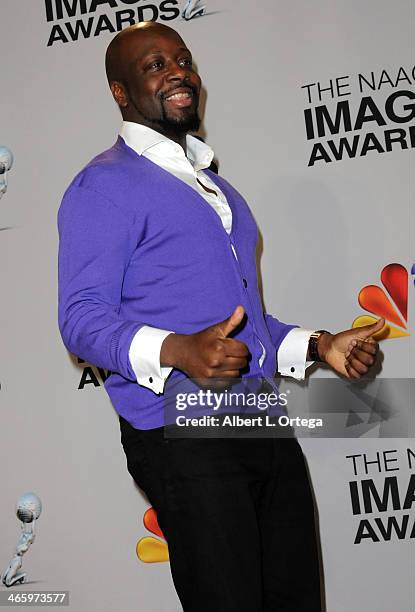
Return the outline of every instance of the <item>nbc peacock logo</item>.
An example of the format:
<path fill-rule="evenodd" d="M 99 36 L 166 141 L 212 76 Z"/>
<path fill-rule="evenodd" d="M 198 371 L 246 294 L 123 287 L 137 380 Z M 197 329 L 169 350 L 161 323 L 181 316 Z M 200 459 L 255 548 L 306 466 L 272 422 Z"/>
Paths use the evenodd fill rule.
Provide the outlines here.
<path fill-rule="evenodd" d="M 408 295 L 409 275 L 407 270 L 403 265 L 396 263 L 392 263 L 385 266 L 381 271 L 380 278 L 383 287 L 374 284 L 363 287 L 359 293 L 358 302 L 363 309 L 377 316 L 385 319 L 385 327 L 373 337 L 379 340 L 405 337 L 410 335 L 407 329 L 408 317 Z M 352 326 L 355 328 L 374 323 L 378 319 L 369 315 L 361 315 L 355 319 Z M 415 263 L 412 268 L 411 273 L 415 275 Z"/>
<path fill-rule="evenodd" d="M 158 537 L 156 538 L 152 536 L 145 536 L 138 541 L 136 547 L 136 552 L 138 559 L 145 563 L 155 563 L 169 561 L 169 556 L 168 547 L 161 529 L 158 523 L 157 515 L 154 508 L 150 507 L 144 514 L 143 519 L 143 523 L 146 529 Z"/>

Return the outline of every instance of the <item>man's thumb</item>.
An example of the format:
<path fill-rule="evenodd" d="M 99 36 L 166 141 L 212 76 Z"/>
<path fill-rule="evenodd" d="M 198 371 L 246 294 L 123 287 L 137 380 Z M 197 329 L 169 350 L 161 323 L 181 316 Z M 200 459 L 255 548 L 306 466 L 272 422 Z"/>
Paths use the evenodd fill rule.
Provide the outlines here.
<path fill-rule="evenodd" d="M 230 317 L 218 324 L 224 336 L 226 337 L 235 329 L 236 329 L 241 322 L 244 316 L 245 312 L 243 306 L 238 305 L 233 312 Z"/>
<path fill-rule="evenodd" d="M 363 327 L 358 328 L 357 337 L 360 339 L 365 340 L 371 336 L 382 330 L 385 324 L 385 319 L 381 318 L 374 323 L 369 325 L 361 326 Z"/>

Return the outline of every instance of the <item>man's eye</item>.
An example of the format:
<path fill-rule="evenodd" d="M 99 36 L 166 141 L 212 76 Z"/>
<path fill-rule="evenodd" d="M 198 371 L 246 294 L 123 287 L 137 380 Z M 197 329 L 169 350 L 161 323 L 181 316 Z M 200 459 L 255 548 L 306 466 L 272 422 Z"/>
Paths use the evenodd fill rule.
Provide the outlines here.
<path fill-rule="evenodd" d="M 162 62 L 159 60 L 153 62 L 149 65 L 149 69 L 156 70 L 160 69 L 162 66 Z"/>
<path fill-rule="evenodd" d="M 192 59 L 188 58 L 184 59 L 179 60 L 179 65 L 184 66 L 192 66 Z"/>

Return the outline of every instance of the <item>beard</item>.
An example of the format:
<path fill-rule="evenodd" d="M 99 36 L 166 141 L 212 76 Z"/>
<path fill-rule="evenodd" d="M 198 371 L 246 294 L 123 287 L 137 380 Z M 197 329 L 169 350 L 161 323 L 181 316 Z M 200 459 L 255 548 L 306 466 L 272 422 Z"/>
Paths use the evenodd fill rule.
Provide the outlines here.
<path fill-rule="evenodd" d="M 160 100 L 160 106 L 161 116 L 154 121 L 162 130 L 180 135 L 185 133 L 197 131 L 199 129 L 201 122 L 198 112 L 199 100 L 199 93 L 195 88 L 190 86 L 193 96 L 194 102 L 191 107 L 183 109 L 182 112 L 176 115 L 170 114 L 163 97 Z M 190 87 L 185 82 L 176 87 Z"/>
<path fill-rule="evenodd" d="M 163 111 L 160 118 L 156 118 L 147 116 L 143 113 L 141 113 L 142 117 L 146 120 L 147 124 L 155 130 L 170 137 L 173 135 L 181 136 L 190 132 L 196 132 L 200 128 L 201 120 L 198 114 L 197 110 L 187 113 L 180 117 L 172 117 L 168 115 L 163 106 Z"/>
<path fill-rule="evenodd" d="M 185 113 L 181 116 L 173 117 L 169 116 L 163 104 L 162 107 L 162 117 L 154 122 L 163 130 L 175 132 L 180 134 L 197 131 L 199 129 L 201 122 L 197 109 Z"/>
<path fill-rule="evenodd" d="M 130 102 L 139 115 L 145 120 L 146 124 L 152 127 L 161 133 L 176 134 L 180 136 L 189 132 L 194 132 L 199 129 L 201 122 L 198 112 L 199 98 L 198 92 L 195 88 L 191 87 L 195 101 L 194 108 L 183 109 L 182 113 L 175 116 L 171 116 L 166 108 L 163 98 L 160 96 L 160 105 L 158 111 L 152 116 L 139 109 L 129 89 L 128 84 L 124 84 L 129 97 Z"/>

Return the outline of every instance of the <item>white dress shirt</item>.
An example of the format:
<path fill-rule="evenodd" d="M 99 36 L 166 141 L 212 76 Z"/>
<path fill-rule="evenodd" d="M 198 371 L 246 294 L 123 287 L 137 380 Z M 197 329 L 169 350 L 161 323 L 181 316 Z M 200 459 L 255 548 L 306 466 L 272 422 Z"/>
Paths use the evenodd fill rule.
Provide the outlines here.
<path fill-rule="evenodd" d="M 123 122 L 120 134 L 126 144 L 138 154 L 143 156 L 172 174 L 197 191 L 214 209 L 220 217 L 225 231 L 230 234 L 232 226 L 232 212 L 224 194 L 203 170 L 209 167 L 214 155 L 213 151 L 208 145 L 187 134 L 186 140 L 187 156 L 180 145 L 148 127 L 132 122 Z M 173 368 L 160 366 L 160 353 L 163 340 L 173 331 L 144 326 L 135 335 L 130 345 L 129 358 L 138 383 L 159 394 L 163 393 L 165 382 Z M 309 338 L 313 330 L 294 328 L 287 335 L 279 347 L 277 358 L 279 374 L 290 376 L 300 380 L 304 378 L 306 369 L 312 362 L 306 362 Z M 265 347 L 259 360 L 260 367 L 265 359 Z M 213 192 L 208 192 L 200 183 Z"/>

